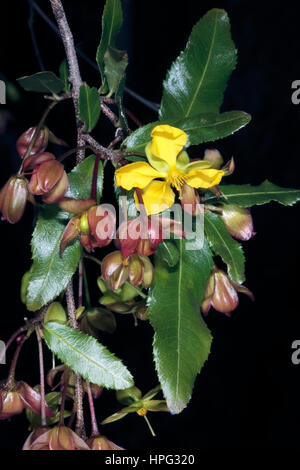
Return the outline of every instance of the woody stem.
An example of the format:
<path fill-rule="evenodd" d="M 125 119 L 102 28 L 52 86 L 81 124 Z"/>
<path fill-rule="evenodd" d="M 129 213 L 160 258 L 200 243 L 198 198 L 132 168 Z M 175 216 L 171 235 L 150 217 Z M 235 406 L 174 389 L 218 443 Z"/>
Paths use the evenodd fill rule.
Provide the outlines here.
<path fill-rule="evenodd" d="M 44 365 L 43 354 L 41 337 L 38 328 L 36 328 L 36 332 L 38 345 L 39 355 L 40 380 L 40 384 L 41 404 L 41 426 L 46 426 L 46 409 L 45 394 L 45 390 L 44 369 Z"/>

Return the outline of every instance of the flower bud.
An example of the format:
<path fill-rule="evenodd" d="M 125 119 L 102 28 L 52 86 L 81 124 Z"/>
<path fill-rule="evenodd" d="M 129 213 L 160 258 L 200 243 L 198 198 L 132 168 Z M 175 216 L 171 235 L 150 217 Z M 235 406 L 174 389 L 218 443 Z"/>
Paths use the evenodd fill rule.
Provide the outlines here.
<path fill-rule="evenodd" d="M 30 143 L 35 133 L 36 127 L 32 127 L 20 135 L 18 139 L 16 144 L 17 150 L 22 160 L 26 153 Z M 33 155 L 37 153 L 43 152 L 47 146 L 48 140 L 49 132 L 47 128 L 40 129 L 40 131 L 36 139 L 32 149 L 29 155 Z"/>
<path fill-rule="evenodd" d="M 200 198 L 196 190 L 190 186 L 184 183 L 181 189 L 181 197 L 180 195 L 181 205 L 183 210 L 191 215 L 197 215 L 201 212 L 199 207 L 200 203 Z"/>
<path fill-rule="evenodd" d="M 52 428 L 46 427 L 39 427 L 30 433 L 24 444 L 22 448 L 22 450 L 32 450 L 32 448 L 31 448 L 34 441 L 42 435 L 49 431 Z M 41 450 L 48 450 L 47 446 L 45 449 L 43 448 L 39 449 Z"/>
<path fill-rule="evenodd" d="M 68 245 L 80 234 L 80 215 L 72 218 L 71 218 L 66 227 L 63 233 L 63 235 L 60 244 L 60 253 L 64 253 L 63 252 Z"/>
<path fill-rule="evenodd" d="M 241 292 L 244 293 L 254 300 L 254 296 L 250 290 L 243 286 L 234 282 L 228 277 L 226 273 L 221 270 L 214 268 L 207 283 L 204 298 L 202 305 L 202 311 L 205 316 L 207 315 L 211 307 L 220 312 L 230 317 L 231 312 L 238 306 L 239 301 L 237 292 Z"/>
<path fill-rule="evenodd" d="M 102 435 L 98 435 L 100 436 L 93 437 L 87 440 L 86 442 L 90 449 L 93 450 L 124 450 L 124 448 L 118 446 L 106 437 Z"/>
<path fill-rule="evenodd" d="M 24 445 L 23 450 L 90 450 L 87 444 L 74 432 L 69 428 L 65 426 L 59 425 L 39 435 L 36 439 L 30 438 L 30 442 L 26 441 Z"/>
<path fill-rule="evenodd" d="M 254 235 L 253 226 L 253 222 L 252 217 L 248 209 L 242 208 L 235 204 L 230 204 L 222 203 L 220 207 L 222 211 L 221 217 L 225 223 L 226 226 L 230 234 L 235 238 L 245 241 L 250 239 Z"/>
<path fill-rule="evenodd" d="M 56 160 L 55 155 L 49 152 L 44 152 L 40 153 L 34 154 L 30 156 L 24 161 L 23 168 L 24 171 L 28 171 L 33 170 L 37 167 L 43 163 L 51 161 Z"/>
<path fill-rule="evenodd" d="M 41 404 L 41 397 L 39 393 L 34 389 L 30 387 L 27 383 L 22 381 L 20 382 L 15 382 L 10 386 L 4 383 L 0 387 L 0 419 L 4 419 L 9 418 L 14 415 L 19 414 L 23 411 L 25 407 L 30 409 L 37 414 L 40 414 Z M 54 414 L 50 407 L 46 404 L 46 416 L 54 417 Z"/>
<path fill-rule="evenodd" d="M 27 186 L 27 181 L 25 178 L 17 176 L 12 176 L 5 185 L 2 189 L 0 193 L 0 210 L 2 213 L 2 219 L 6 220 L 10 223 L 14 224 L 20 220 L 24 212 L 27 200 L 28 193 Z"/>
<path fill-rule="evenodd" d="M 215 169 L 220 169 L 224 161 L 222 156 L 218 150 L 216 149 L 206 149 L 205 151 L 204 160 L 208 161 L 211 163 L 211 167 Z"/>
<path fill-rule="evenodd" d="M 99 205 L 91 207 L 88 211 L 88 222 L 91 235 L 95 242 L 97 247 L 104 247 L 108 245 L 111 241 L 114 235 L 116 218 L 114 213 L 108 209 L 104 206 Z"/>
<path fill-rule="evenodd" d="M 65 311 L 61 304 L 58 302 L 52 302 L 47 309 L 44 319 L 44 324 L 48 323 L 49 322 L 54 322 L 62 324 L 67 324 L 68 319 Z"/>
<path fill-rule="evenodd" d="M 56 161 L 47 161 L 38 166 L 34 171 L 31 177 L 28 188 L 31 194 L 35 195 L 39 195 L 43 196 L 43 202 L 50 204 L 57 202 L 62 199 L 68 188 L 68 178 L 63 166 L 61 163 L 55 160 Z"/>

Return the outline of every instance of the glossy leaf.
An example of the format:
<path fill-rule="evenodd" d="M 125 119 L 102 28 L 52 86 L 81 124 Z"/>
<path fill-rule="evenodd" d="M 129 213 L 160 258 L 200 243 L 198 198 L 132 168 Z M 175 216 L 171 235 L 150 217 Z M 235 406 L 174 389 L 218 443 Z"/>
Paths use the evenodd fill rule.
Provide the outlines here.
<path fill-rule="evenodd" d="M 155 255 L 155 277 L 148 301 L 148 315 L 155 332 L 153 344 L 154 358 L 159 379 L 169 410 L 173 413 L 180 413 L 185 407 L 190 399 L 195 378 L 200 371 L 209 354 L 212 337 L 200 313 L 200 307 L 203 297 L 205 288 L 212 266 L 212 258 L 211 253 L 206 243 L 197 250 L 187 250 L 185 240 L 175 240 L 179 255 L 178 264 L 172 268 L 162 261 L 159 255 Z"/>
<path fill-rule="evenodd" d="M 105 62 L 104 58 L 105 54 L 109 47 L 115 48 L 116 39 L 123 22 L 123 16 L 122 9 L 121 0 L 107 0 L 104 9 L 102 19 L 102 31 L 101 40 L 96 54 L 96 58 L 100 72 L 101 72 L 102 80 L 101 93 L 105 94 L 109 91 L 108 84 L 105 72 Z"/>
<path fill-rule="evenodd" d="M 48 323 L 44 326 L 44 336 L 48 346 L 52 352 L 54 352 L 61 361 L 82 377 L 92 383 L 110 389 L 124 389 L 130 387 L 133 383 L 132 376 L 122 362 L 111 353 L 101 344 L 96 339 L 70 327 L 52 322 Z"/>
<path fill-rule="evenodd" d="M 212 249 L 216 255 L 220 255 L 223 260 L 228 266 L 228 273 L 232 280 L 237 283 L 242 283 L 245 279 L 244 269 L 245 259 L 241 245 L 231 237 L 222 219 L 217 214 L 211 213 L 205 213 L 205 217 L 204 226 L 206 235 Z"/>
<path fill-rule="evenodd" d="M 257 186 L 253 186 L 248 184 L 240 185 L 221 185 L 219 186 L 221 190 L 228 198 L 228 202 L 236 204 L 242 207 L 250 207 L 254 205 L 260 205 L 275 201 L 286 206 L 291 206 L 300 200 L 300 190 L 292 188 L 282 188 L 266 180 L 261 184 Z M 218 202 L 214 195 L 210 195 L 205 200 L 205 202 L 210 203 Z"/>
<path fill-rule="evenodd" d="M 109 97 L 115 94 L 117 98 L 121 98 L 123 90 L 124 82 L 125 71 L 127 67 L 128 63 L 128 56 L 126 51 L 121 51 L 117 49 L 113 48 L 109 46 L 104 56 L 105 70 L 105 75 L 108 85 L 109 92 L 107 96 Z"/>
<path fill-rule="evenodd" d="M 205 142 L 214 141 L 232 134 L 248 124 L 251 119 L 250 115 L 241 111 L 232 111 L 219 114 L 209 114 L 197 115 L 190 118 L 182 119 L 178 118 L 171 118 L 167 120 L 154 122 L 140 128 L 133 132 L 125 141 L 128 150 L 133 151 L 144 151 L 145 146 L 151 139 L 151 132 L 155 126 L 162 124 L 167 124 L 182 129 L 187 133 L 188 137 L 187 147 L 192 145 L 196 145 Z"/>
<path fill-rule="evenodd" d="M 185 118 L 204 113 L 218 113 L 223 100 L 223 95 L 229 77 L 236 65 L 236 50 L 230 34 L 230 24 L 228 16 L 224 10 L 212 9 L 194 26 L 185 49 L 179 56 L 172 65 L 163 84 L 163 95 L 159 115 L 161 120 L 180 117 Z"/>
<path fill-rule="evenodd" d="M 66 248 L 64 252 L 60 254 L 59 249 L 61 238 L 70 215 L 62 211 L 55 205 L 48 205 L 41 208 L 37 223 L 34 231 L 31 244 L 32 250 L 33 264 L 30 271 L 30 281 L 27 290 L 27 309 L 35 311 L 58 296 L 66 287 L 77 267 L 80 257 L 81 249 L 79 240 L 76 240 Z M 86 198 L 90 196 L 95 156 L 91 155 L 81 163 L 75 167 L 69 175 L 69 188 L 66 196 L 77 198 Z M 97 189 L 100 197 L 103 185 L 102 165 L 100 161 L 99 168 Z"/>
<path fill-rule="evenodd" d="M 86 132 L 91 132 L 96 125 L 98 121 L 100 114 L 100 99 L 98 91 L 95 87 L 90 88 L 86 83 L 80 87 L 78 104 L 79 108 L 79 117 L 85 124 L 83 131 Z"/>
<path fill-rule="evenodd" d="M 44 71 L 29 76 L 25 76 L 18 79 L 17 80 L 20 86 L 21 86 L 27 91 L 32 91 L 46 93 L 52 93 L 57 94 L 63 91 L 65 86 L 64 82 L 52 72 Z"/>
<path fill-rule="evenodd" d="M 175 267 L 179 260 L 179 251 L 177 247 L 173 241 L 169 240 L 164 240 L 166 241 L 161 242 L 157 251 L 157 255 L 171 267 Z"/>

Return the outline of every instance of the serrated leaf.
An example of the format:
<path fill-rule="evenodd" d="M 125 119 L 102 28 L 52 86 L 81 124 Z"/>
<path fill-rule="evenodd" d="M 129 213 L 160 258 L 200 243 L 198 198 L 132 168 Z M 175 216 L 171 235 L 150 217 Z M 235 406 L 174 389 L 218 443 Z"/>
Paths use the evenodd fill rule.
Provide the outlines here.
<path fill-rule="evenodd" d="M 236 65 L 236 50 L 230 34 L 230 24 L 228 16 L 224 10 L 212 9 L 194 26 L 185 49 L 179 56 L 172 65 L 163 84 L 163 95 L 159 115 L 161 120 L 174 117 L 180 117 L 184 118 L 204 113 L 218 113 L 223 100 L 223 95 L 229 77 Z"/>
<path fill-rule="evenodd" d="M 52 322 L 44 325 L 44 336 L 50 350 L 56 354 L 61 361 L 86 380 L 97 385 L 110 389 L 124 389 L 133 385 L 132 376 L 123 364 L 120 359 L 116 358 L 111 352 L 94 338 L 67 326 Z"/>
<path fill-rule="evenodd" d="M 286 206 L 291 206 L 300 200 L 300 190 L 292 188 L 286 188 L 280 187 L 266 180 L 261 184 L 257 186 L 253 186 L 249 184 L 239 185 L 221 185 L 219 186 L 221 190 L 228 198 L 228 202 L 236 204 L 242 207 L 250 207 L 254 205 L 260 205 L 275 201 Z M 210 203 L 217 202 L 217 199 L 213 196 L 208 196 L 205 200 L 205 202 Z"/>
<path fill-rule="evenodd" d="M 30 281 L 27 290 L 27 308 L 32 311 L 36 311 L 59 295 L 66 287 L 73 275 L 77 267 L 81 253 L 81 249 L 79 239 L 72 242 L 61 255 L 59 252 L 59 247 L 62 235 L 70 215 L 60 210 L 56 204 L 52 205 L 42 206 L 33 235 L 31 244 L 32 250 L 33 264 L 30 271 Z M 69 175 L 69 188 L 67 194 L 68 197 L 80 198 L 86 198 L 90 196 L 95 156 L 91 155 L 81 163 L 75 167 Z M 99 165 L 98 182 L 98 194 L 100 195 L 102 191 L 102 164 L 101 161 Z"/>
<path fill-rule="evenodd" d="M 105 62 L 104 57 L 108 47 L 114 48 L 115 46 L 116 39 L 123 22 L 123 16 L 122 9 L 121 0 L 107 0 L 103 11 L 102 22 L 102 31 L 101 40 L 96 54 L 96 58 L 101 75 L 102 79 L 101 93 L 106 94 L 109 90 L 107 81 L 105 73 Z"/>
<path fill-rule="evenodd" d="M 98 91 L 95 87 L 90 88 L 86 83 L 80 87 L 78 103 L 78 113 L 79 117 L 85 124 L 83 131 L 86 132 L 91 132 L 96 125 L 98 121 L 100 114 L 100 99 Z"/>
<path fill-rule="evenodd" d="M 205 213 L 204 225 L 205 233 L 212 249 L 216 255 L 220 255 L 223 260 L 228 266 L 228 274 L 234 282 L 241 283 L 245 281 L 245 259 L 241 245 L 231 237 L 222 219 L 217 214 L 211 213 Z"/>
<path fill-rule="evenodd" d="M 65 83 L 52 72 L 47 71 L 43 71 L 29 76 L 25 76 L 17 79 L 18 83 L 27 91 L 31 91 L 47 93 L 52 93 L 57 94 L 64 90 Z"/>
<path fill-rule="evenodd" d="M 60 78 L 64 83 L 64 91 L 69 93 L 71 86 L 69 82 L 69 72 L 67 63 L 66 59 L 63 59 L 59 67 L 59 74 Z"/>
<path fill-rule="evenodd" d="M 167 124 L 182 129 L 187 133 L 188 137 L 187 147 L 192 145 L 196 145 L 205 142 L 214 141 L 232 134 L 248 124 L 251 119 L 250 115 L 241 111 L 232 111 L 219 114 L 209 114 L 197 115 L 190 118 L 182 119 L 178 118 L 171 118 L 167 120 L 158 121 L 139 128 L 129 135 L 124 142 L 130 151 L 143 151 L 146 145 L 151 139 L 151 132 L 156 125 Z"/>
<path fill-rule="evenodd" d="M 159 247 L 157 251 L 157 255 L 171 267 L 175 267 L 179 260 L 179 252 L 177 247 L 174 242 L 169 240 L 165 240 L 159 244 Z"/>
<path fill-rule="evenodd" d="M 155 278 L 148 300 L 148 315 L 155 332 L 153 344 L 153 353 L 159 379 L 169 410 L 173 413 L 180 413 L 185 407 L 190 399 L 195 378 L 200 371 L 209 354 L 212 337 L 200 313 L 200 307 L 206 286 L 212 267 L 212 256 L 206 242 L 200 250 L 186 250 L 186 241 L 181 239 L 175 241 L 179 254 L 179 259 L 175 268 L 170 267 L 157 256 L 155 258 Z"/>

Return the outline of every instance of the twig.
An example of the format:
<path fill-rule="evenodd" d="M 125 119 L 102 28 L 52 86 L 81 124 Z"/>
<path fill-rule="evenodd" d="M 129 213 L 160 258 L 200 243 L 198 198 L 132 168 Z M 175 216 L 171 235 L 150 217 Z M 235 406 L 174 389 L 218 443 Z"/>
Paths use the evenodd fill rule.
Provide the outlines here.
<path fill-rule="evenodd" d="M 82 136 L 83 128 L 83 124 L 78 117 L 78 100 L 80 87 L 82 83 L 78 62 L 73 38 L 63 7 L 61 0 L 50 0 L 53 12 L 57 22 L 61 38 L 63 42 L 67 58 L 69 69 L 69 81 L 71 82 L 72 86 L 73 99 L 75 111 L 77 127 L 77 147 L 81 147 L 85 144 Z M 80 163 L 85 157 L 85 152 L 83 148 L 77 151 L 76 163 Z"/>
<path fill-rule="evenodd" d="M 26 341 L 27 337 L 28 336 L 24 335 L 19 340 L 12 360 L 9 372 L 8 378 L 6 384 L 8 388 L 14 385 L 15 381 L 15 372 L 17 363 L 19 356 L 19 354 L 25 341 Z"/>
<path fill-rule="evenodd" d="M 26 327 L 22 326 L 15 331 L 6 343 L 5 346 L 5 348 L 1 351 L 0 356 L 0 363 L 1 365 L 4 358 L 9 347 L 17 337 L 21 333 L 27 329 Z"/>
<path fill-rule="evenodd" d="M 78 274 L 78 308 L 82 307 L 83 293 L 83 263 L 82 258 L 79 263 Z"/>
<path fill-rule="evenodd" d="M 117 115 L 113 113 L 113 111 L 101 101 L 101 110 L 105 115 L 112 123 L 115 127 L 118 127 L 118 123 L 119 119 Z"/>
<path fill-rule="evenodd" d="M 97 153 L 105 155 L 106 158 L 112 161 L 113 164 L 117 164 L 119 160 L 119 157 L 111 150 L 104 147 L 100 144 L 92 137 L 88 134 L 84 134 L 83 136 L 83 140 L 89 143 L 90 145 Z"/>
<path fill-rule="evenodd" d="M 34 14 L 35 12 L 33 2 L 32 0 L 28 0 L 29 6 L 29 15 L 28 22 L 27 22 L 32 42 L 35 54 L 41 71 L 44 71 L 45 69 L 40 53 L 36 39 L 34 31 Z"/>
<path fill-rule="evenodd" d="M 44 365 L 43 354 L 41 337 L 38 328 L 36 328 L 36 332 L 38 344 L 39 356 L 40 379 L 40 384 L 41 406 L 41 426 L 45 426 L 47 425 L 46 418 L 46 409 L 45 394 Z"/>
<path fill-rule="evenodd" d="M 98 427 L 97 422 L 95 411 L 93 398 L 91 390 L 90 383 L 88 382 L 86 382 L 87 386 L 87 390 L 89 405 L 90 409 L 91 421 L 92 429 L 91 433 L 91 437 L 95 437 L 100 435 Z"/>
<path fill-rule="evenodd" d="M 82 382 L 81 377 L 77 374 L 75 374 L 75 403 L 77 416 L 76 425 L 76 432 L 81 436 L 85 435 L 84 425 L 83 404 L 83 393 Z M 74 293 L 73 289 L 72 280 L 68 284 L 66 291 L 66 296 L 70 326 L 75 329 L 78 329 L 78 326 L 76 318 L 76 308 L 74 298 Z"/>
<path fill-rule="evenodd" d="M 153 111 L 157 112 L 159 108 L 159 104 L 151 101 L 143 97 L 137 93 L 126 86 L 125 85 L 124 91 Z M 55 24 L 51 20 L 37 4 L 33 0 L 33 7 L 36 11 L 61 40 L 63 39 L 60 36 L 59 31 Z M 92 60 L 83 52 L 79 48 L 78 46 L 75 46 L 76 51 L 79 57 L 80 57 L 94 69 L 97 71 L 99 71 L 97 64 Z"/>

